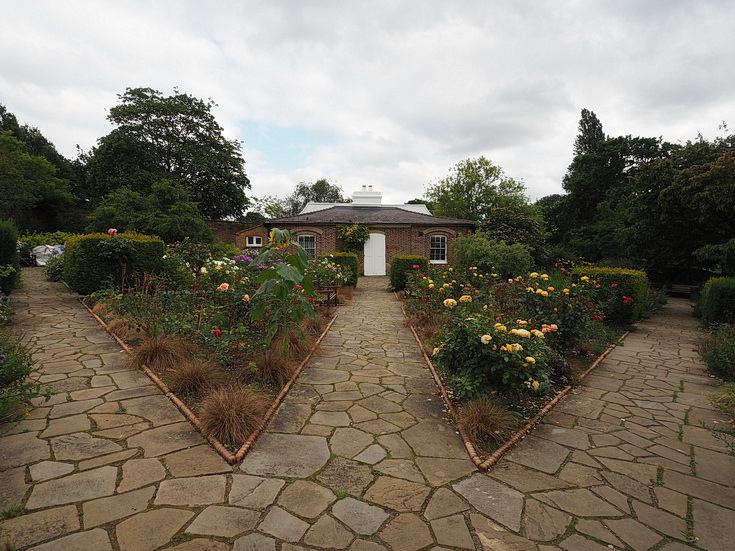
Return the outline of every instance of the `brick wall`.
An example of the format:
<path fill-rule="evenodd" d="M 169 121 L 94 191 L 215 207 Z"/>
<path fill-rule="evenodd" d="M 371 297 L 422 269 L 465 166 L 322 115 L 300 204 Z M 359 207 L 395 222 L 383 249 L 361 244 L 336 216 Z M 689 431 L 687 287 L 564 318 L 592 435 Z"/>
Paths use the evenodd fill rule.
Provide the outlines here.
<path fill-rule="evenodd" d="M 447 236 L 448 246 L 448 263 L 453 261 L 451 242 L 456 236 L 468 234 L 472 230 L 468 227 L 421 226 L 405 227 L 394 227 L 376 226 L 370 228 L 371 233 L 383 233 L 386 237 L 386 272 L 394 255 L 419 255 L 429 257 L 429 239 L 431 235 L 441 234 Z M 282 229 L 287 229 L 295 236 L 302 234 L 316 235 L 317 254 L 325 254 L 337 251 L 342 248 L 341 240 L 337 240 L 337 226 L 289 226 L 281 224 Z M 360 271 L 364 271 L 364 261 L 362 249 L 358 253 Z"/>

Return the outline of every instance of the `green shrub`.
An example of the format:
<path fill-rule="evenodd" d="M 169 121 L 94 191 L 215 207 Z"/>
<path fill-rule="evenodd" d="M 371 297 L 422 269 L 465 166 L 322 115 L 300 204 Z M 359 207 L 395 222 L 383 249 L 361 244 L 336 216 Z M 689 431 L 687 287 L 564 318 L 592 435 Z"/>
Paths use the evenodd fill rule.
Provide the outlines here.
<path fill-rule="evenodd" d="M 720 324 L 712 326 L 710 330 L 704 346 L 704 356 L 709 369 L 713 373 L 727 381 L 735 381 L 735 325 L 727 324 Z"/>
<path fill-rule="evenodd" d="M 20 405 L 32 398 L 39 395 L 40 385 L 27 381 L 32 371 L 32 362 L 30 354 L 22 345 L 0 332 L 0 423 L 13 419 L 20 414 Z"/>
<path fill-rule="evenodd" d="M 735 278 L 729 278 L 719 277 L 717 278 L 710 278 L 706 283 L 703 289 L 699 306 L 699 310 L 701 314 L 702 322 L 706 325 L 717 323 L 735 323 Z"/>
<path fill-rule="evenodd" d="M 11 221 L 0 220 L 0 292 L 9 295 L 19 282 L 20 278 L 20 258 L 17 251 L 18 233 L 17 229 Z"/>
<path fill-rule="evenodd" d="M 19 240 L 24 248 L 32 249 L 38 246 L 47 245 L 64 245 L 67 239 L 77 234 L 73 234 L 61 231 L 55 231 L 57 232 L 33 233 L 25 233 L 20 236 Z"/>
<path fill-rule="evenodd" d="M 512 277 L 530 272 L 532 264 L 532 256 L 528 246 L 518 243 L 508 245 L 504 242 L 491 241 L 482 231 L 463 236 L 457 237 L 452 243 L 452 248 L 455 264 L 462 269 L 476 268 L 481 273 L 497 273 L 504 278 Z"/>
<path fill-rule="evenodd" d="M 128 278 L 158 271 L 161 267 L 165 246 L 164 242 L 158 238 L 139 234 L 130 233 L 113 236 L 103 234 L 89 234 L 72 237 L 67 240 L 63 270 L 63 279 L 75 290 L 81 294 L 89 294 L 111 285 L 121 287 L 123 275 Z"/>
<path fill-rule="evenodd" d="M 49 281 L 56 282 L 63 282 L 64 253 L 50 257 L 47 261 L 44 270 L 44 274 Z"/>
<path fill-rule="evenodd" d="M 407 277 L 409 273 L 424 272 L 428 271 L 428 267 L 429 263 L 427 257 L 416 255 L 395 255 L 391 261 L 390 274 L 390 289 L 394 291 L 399 291 L 405 289 L 407 284 Z"/>
<path fill-rule="evenodd" d="M 356 287 L 358 282 L 359 272 L 359 263 L 358 254 L 351 252 L 334 252 L 327 254 L 319 255 L 320 258 L 327 258 L 334 262 L 348 267 L 350 271 L 350 278 L 346 284 Z"/>
<path fill-rule="evenodd" d="M 574 268 L 573 273 L 578 276 L 591 278 L 598 285 L 596 294 L 598 303 L 602 306 L 606 323 L 626 326 L 634 323 L 642 316 L 648 300 L 649 284 L 647 275 L 644 271 L 618 268 L 583 266 Z"/>

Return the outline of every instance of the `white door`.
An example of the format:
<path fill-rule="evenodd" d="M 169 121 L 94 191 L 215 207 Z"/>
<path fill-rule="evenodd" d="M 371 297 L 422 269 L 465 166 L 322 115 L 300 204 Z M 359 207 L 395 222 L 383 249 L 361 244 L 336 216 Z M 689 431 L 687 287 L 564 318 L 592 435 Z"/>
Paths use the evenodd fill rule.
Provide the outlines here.
<path fill-rule="evenodd" d="M 386 254 L 385 235 L 377 233 L 370 233 L 370 238 L 364 243 L 364 276 L 386 275 L 386 270 L 385 263 Z"/>

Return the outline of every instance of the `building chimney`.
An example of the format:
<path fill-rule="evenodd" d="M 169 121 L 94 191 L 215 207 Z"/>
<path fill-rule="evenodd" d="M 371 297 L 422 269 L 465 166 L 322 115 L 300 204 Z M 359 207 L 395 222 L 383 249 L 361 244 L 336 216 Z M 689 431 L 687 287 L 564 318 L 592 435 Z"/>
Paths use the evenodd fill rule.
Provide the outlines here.
<path fill-rule="evenodd" d="M 366 191 L 366 185 L 362 185 L 362 190 L 365 191 Z"/>

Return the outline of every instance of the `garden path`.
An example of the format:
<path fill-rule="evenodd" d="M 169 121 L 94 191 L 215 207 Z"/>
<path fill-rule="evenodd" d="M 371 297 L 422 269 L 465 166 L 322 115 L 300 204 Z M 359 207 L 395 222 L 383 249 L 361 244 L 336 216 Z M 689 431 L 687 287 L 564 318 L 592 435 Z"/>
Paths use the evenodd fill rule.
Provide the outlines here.
<path fill-rule="evenodd" d="M 604 549 L 686 551 L 688 542 L 705 551 L 731 551 L 735 545 L 735 460 L 702 424 L 726 427 L 728 419 L 712 410 L 707 398 L 714 385 L 694 350 L 698 333 L 685 301 L 673 300 L 661 314 L 643 323 L 524 440 L 487 473 L 476 472 L 454 430 L 442 419 L 446 414 L 409 330 L 403 326 L 400 305 L 385 289 L 386 278 L 363 278 L 351 304 L 340 308 L 331 331 L 268 427 L 242 463 L 234 468 L 224 462 L 148 379 L 125 365 L 125 355 L 62 285 L 45 282 L 39 270 L 25 269 L 23 286 L 14 295 L 17 324 L 25 333 L 43 377 L 58 393 L 48 403 L 38 402 L 21 423 L 0 427 L 0 507 L 23 504 L 24 513 L 1 523 L 19 550 L 219 551 L 324 549 L 377 550 L 459 549 L 600 551 Z"/>

